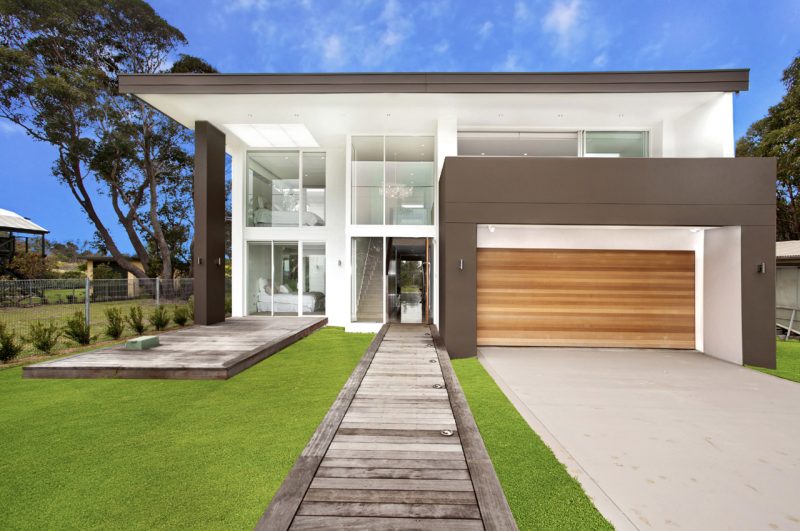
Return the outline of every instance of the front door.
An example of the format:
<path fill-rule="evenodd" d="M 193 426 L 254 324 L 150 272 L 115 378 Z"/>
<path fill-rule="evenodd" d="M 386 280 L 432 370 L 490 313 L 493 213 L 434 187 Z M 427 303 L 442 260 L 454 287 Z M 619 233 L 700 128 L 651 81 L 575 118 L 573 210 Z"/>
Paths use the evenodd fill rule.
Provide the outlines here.
<path fill-rule="evenodd" d="M 430 269 L 431 263 L 430 240 L 426 238 L 387 238 L 387 322 L 398 323 L 430 323 L 430 300 L 432 293 L 430 283 Z"/>

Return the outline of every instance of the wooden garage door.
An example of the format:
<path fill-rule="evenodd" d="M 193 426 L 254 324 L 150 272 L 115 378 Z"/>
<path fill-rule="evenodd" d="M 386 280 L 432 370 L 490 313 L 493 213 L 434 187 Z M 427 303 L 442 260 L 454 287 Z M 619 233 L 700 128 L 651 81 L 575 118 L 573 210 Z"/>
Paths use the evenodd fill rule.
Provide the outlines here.
<path fill-rule="evenodd" d="M 477 345 L 621 347 L 694 349 L 695 308 L 694 253 L 689 251 L 554 250 L 549 249 L 478 249 L 477 294 Z"/>

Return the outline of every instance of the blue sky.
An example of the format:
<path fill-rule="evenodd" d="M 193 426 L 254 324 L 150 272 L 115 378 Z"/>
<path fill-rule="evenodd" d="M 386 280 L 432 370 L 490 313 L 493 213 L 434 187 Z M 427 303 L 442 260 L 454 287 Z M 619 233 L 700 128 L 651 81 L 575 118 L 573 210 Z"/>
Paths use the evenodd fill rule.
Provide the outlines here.
<path fill-rule="evenodd" d="M 203 57 L 222 72 L 406 71 L 550 71 L 751 68 L 750 90 L 735 97 L 735 128 L 737 139 L 783 95 L 780 73 L 800 51 L 800 3 L 796 0 L 739 1 L 573 0 L 496 0 L 488 2 L 457 0 L 255 0 L 155 0 L 150 3 L 168 22 L 182 30 L 190 42 L 184 52 Z M 93 229 L 68 191 L 49 172 L 55 154 L 49 146 L 34 142 L 9 123 L 0 121 L 0 207 L 19 212 L 50 229 L 55 240 L 90 239 Z M 101 197 L 98 201 L 101 212 L 111 213 Z M 120 229 L 115 228 L 119 243 L 126 247 Z"/>

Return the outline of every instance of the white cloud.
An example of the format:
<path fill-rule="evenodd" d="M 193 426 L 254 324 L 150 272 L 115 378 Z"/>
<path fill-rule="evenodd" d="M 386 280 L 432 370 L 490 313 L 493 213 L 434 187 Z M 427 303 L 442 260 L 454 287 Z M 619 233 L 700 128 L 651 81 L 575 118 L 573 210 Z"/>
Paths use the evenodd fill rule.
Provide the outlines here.
<path fill-rule="evenodd" d="M 267 6 L 267 0 L 226 0 L 223 4 L 223 9 L 227 12 L 247 11 L 254 10 L 264 10 Z"/>
<path fill-rule="evenodd" d="M 516 52 L 510 51 L 512 52 L 508 52 L 504 60 L 499 66 L 498 70 L 503 71 L 519 71 L 524 69 Z"/>
<path fill-rule="evenodd" d="M 446 40 L 441 40 L 440 42 L 436 44 L 433 48 L 434 52 L 441 55 L 447 53 L 449 50 L 449 42 Z"/>
<path fill-rule="evenodd" d="M 580 0 L 556 0 L 551 7 L 545 16 L 542 22 L 543 31 L 555 34 L 558 46 L 561 51 L 568 51 L 573 42 L 577 40 L 580 27 L 579 23 L 582 16 L 582 6 Z"/>
<path fill-rule="evenodd" d="M 485 39 L 489 37 L 492 33 L 494 26 L 493 21 L 487 20 L 482 24 L 478 30 L 478 34 L 481 39 Z"/>
<path fill-rule="evenodd" d="M 408 36 L 413 28 L 413 22 L 405 13 L 402 7 L 397 0 L 388 0 L 385 5 L 380 17 L 380 20 L 386 25 L 380 41 L 387 47 L 393 47 L 403 42 Z"/>
<path fill-rule="evenodd" d="M 531 15 L 527 3 L 522 0 L 518 0 L 515 4 L 514 11 L 514 18 L 516 23 L 523 23 L 529 20 Z"/>
<path fill-rule="evenodd" d="M 339 35 L 333 34 L 322 39 L 321 45 L 322 49 L 322 53 L 325 63 L 329 66 L 333 66 L 342 65 L 344 58 L 344 52 L 342 40 Z"/>
<path fill-rule="evenodd" d="M 608 60 L 607 54 L 606 52 L 602 52 L 596 56 L 595 57 L 592 62 L 595 67 L 601 68 L 605 66 L 607 64 Z"/>

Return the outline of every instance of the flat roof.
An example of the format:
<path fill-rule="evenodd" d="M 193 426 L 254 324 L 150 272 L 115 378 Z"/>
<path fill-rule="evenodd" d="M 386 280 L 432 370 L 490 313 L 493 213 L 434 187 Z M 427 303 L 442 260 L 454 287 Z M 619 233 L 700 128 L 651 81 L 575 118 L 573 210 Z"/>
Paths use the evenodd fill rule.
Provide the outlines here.
<path fill-rule="evenodd" d="M 715 70 L 584 72 L 442 73 L 303 73 L 281 74 L 266 73 L 256 74 L 119 74 L 119 92 L 125 94 L 337 94 L 360 93 L 654 93 L 677 92 L 735 92 L 749 90 L 749 69 L 721 69 Z"/>

